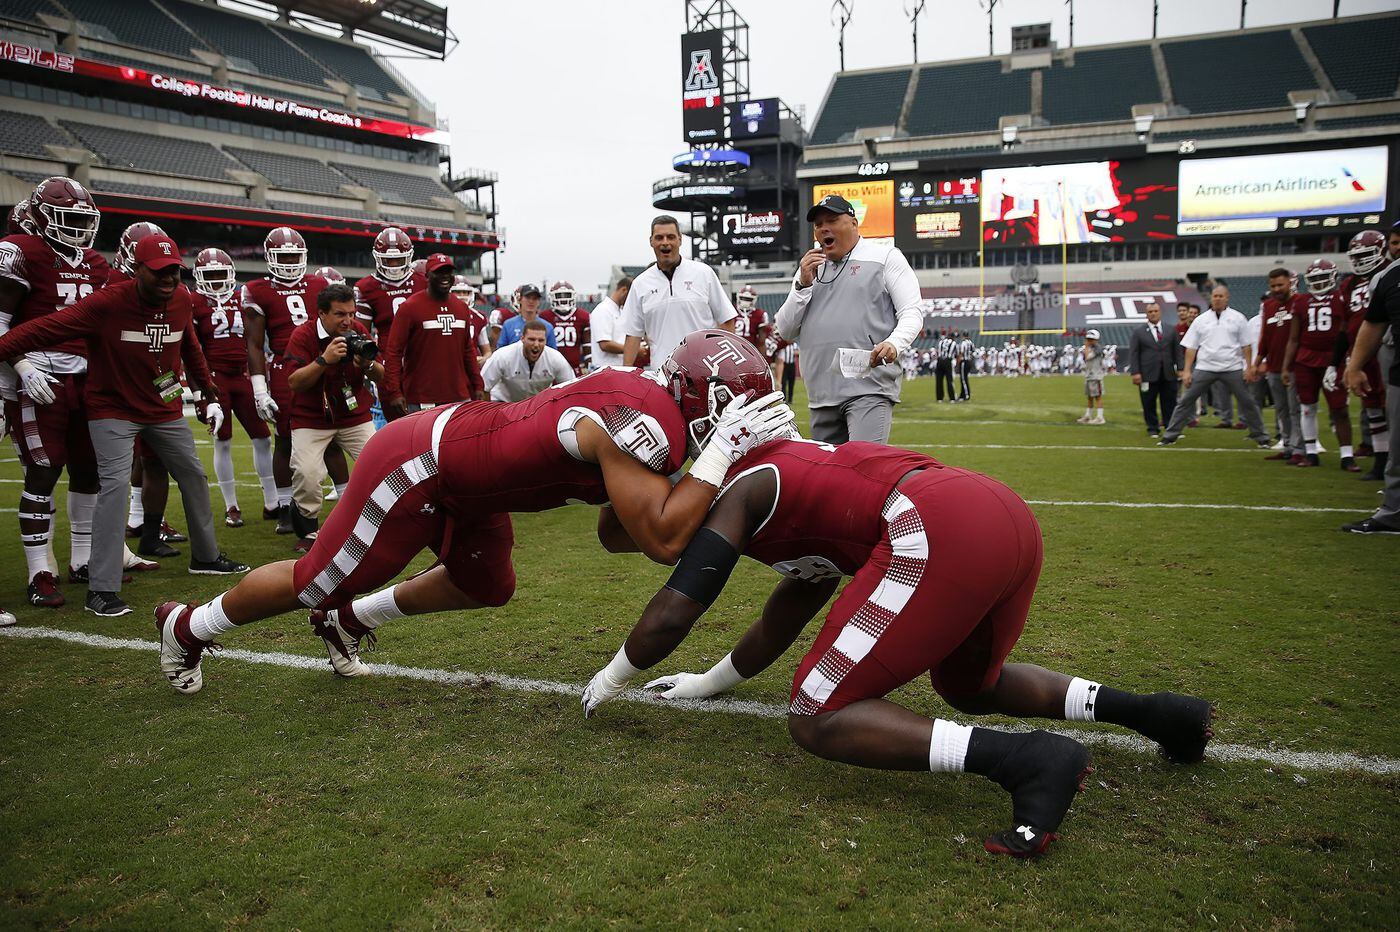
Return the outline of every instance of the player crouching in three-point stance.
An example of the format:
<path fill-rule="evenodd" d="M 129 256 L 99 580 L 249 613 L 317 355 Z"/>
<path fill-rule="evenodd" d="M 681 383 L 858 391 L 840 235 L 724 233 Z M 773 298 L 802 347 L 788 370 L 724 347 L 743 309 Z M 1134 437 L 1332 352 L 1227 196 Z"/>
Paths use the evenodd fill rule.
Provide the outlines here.
<path fill-rule="evenodd" d="M 313 627 L 325 641 L 334 671 L 347 677 L 369 672 L 358 656 L 359 641 L 384 621 L 412 614 L 505 605 L 514 592 L 512 512 L 537 512 L 576 502 L 612 505 L 607 511 L 652 560 L 673 564 L 704 519 L 731 464 L 756 445 L 791 432 L 792 412 L 774 391 L 766 361 L 746 341 L 717 329 L 689 334 L 658 373 L 608 368 L 516 403 L 467 402 L 402 416 L 374 435 L 363 450 L 346 491 L 304 558 L 262 566 L 213 602 L 196 607 L 169 601 L 156 609 L 163 672 L 176 690 L 191 694 L 201 689 L 200 653 L 216 636 L 238 626 L 302 607 L 310 608 Z M 373 591 L 396 577 L 425 546 L 436 552 L 440 562 L 429 570 L 379 593 Z M 688 475 L 673 487 L 668 476 L 680 470 L 689 453 L 696 456 Z"/>
<path fill-rule="evenodd" d="M 1011 733 L 932 720 L 883 698 L 927 671 L 938 694 L 963 713 L 1113 722 L 1158 740 L 1169 758 L 1200 761 L 1211 732 L 1209 702 L 1170 693 L 1139 696 L 1028 664 L 1003 664 L 1024 627 L 1043 559 L 1041 532 L 1028 506 L 1006 486 L 976 473 L 943 465 L 925 455 L 859 441 L 837 447 L 804 440 L 781 440 L 756 449 L 733 465 L 722 496 L 613 661 L 593 678 L 583 696 L 585 714 L 623 690 L 630 677 L 667 657 L 719 594 L 742 552 L 786 575 L 732 653 L 703 675 L 680 674 L 651 681 L 665 697 L 698 698 L 720 693 L 767 668 L 792 644 L 805 624 L 826 604 L 844 574 L 852 576 L 795 675 L 788 718 L 791 735 L 802 748 L 828 759 L 879 769 L 971 771 L 993 780 L 1012 793 L 1014 825 L 986 839 L 986 850 L 1026 857 L 1046 851 L 1089 768 L 1089 753 L 1079 742 L 1043 731 Z"/>

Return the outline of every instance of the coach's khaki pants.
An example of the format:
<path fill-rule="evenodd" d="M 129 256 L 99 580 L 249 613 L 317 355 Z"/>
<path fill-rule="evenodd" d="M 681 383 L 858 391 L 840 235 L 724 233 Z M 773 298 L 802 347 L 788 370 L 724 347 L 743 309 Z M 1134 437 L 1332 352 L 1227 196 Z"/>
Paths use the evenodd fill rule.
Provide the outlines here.
<path fill-rule="evenodd" d="M 340 428 L 293 428 L 292 433 L 292 445 L 290 463 L 293 473 L 293 500 L 303 516 L 314 521 L 318 517 L 322 502 L 322 484 L 327 474 L 324 458 L 327 447 L 334 441 L 351 460 L 356 460 L 368 441 L 376 432 L 372 421 L 358 425 Z"/>

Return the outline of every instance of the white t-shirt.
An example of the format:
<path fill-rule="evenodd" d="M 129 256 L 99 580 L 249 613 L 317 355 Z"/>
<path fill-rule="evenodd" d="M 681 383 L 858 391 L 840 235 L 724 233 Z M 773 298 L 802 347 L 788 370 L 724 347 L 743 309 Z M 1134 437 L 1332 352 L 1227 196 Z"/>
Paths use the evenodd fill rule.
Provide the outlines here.
<path fill-rule="evenodd" d="M 1242 370 L 1245 362 L 1240 347 L 1252 346 L 1253 340 L 1248 320 L 1237 310 L 1228 307 L 1218 315 L 1212 308 L 1201 312 L 1193 322 L 1182 340 L 1182 347 L 1197 350 L 1194 367 L 1203 371 L 1224 372 Z"/>
<path fill-rule="evenodd" d="M 571 381 L 575 375 L 573 369 L 558 350 L 546 346 L 540 358 L 531 366 L 525 357 L 523 343 L 517 341 L 499 349 L 484 363 L 481 372 L 484 384 L 493 401 L 511 402 L 524 400 L 551 386 Z"/>
<path fill-rule="evenodd" d="M 594 369 L 599 369 L 609 366 L 622 366 L 624 361 L 623 353 L 610 353 L 601 349 L 598 342 L 605 340 L 625 344 L 626 334 L 622 324 L 622 310 L 610 297 L 606 297 L 590 312 L 591 352 L 591 364 Z"/>
<path fill-rule="evenodd" d="M 713 269 L 698 261 L 682 258 L 669 279 L 656 265 L 649 266 L 633 282 L 622 315 L 625 335 L 643 337 L 650 345 L 650 369 L 659 368 L 685 336 L 697 330 L 715 328 L 734 318 L 737 314 Z"/>

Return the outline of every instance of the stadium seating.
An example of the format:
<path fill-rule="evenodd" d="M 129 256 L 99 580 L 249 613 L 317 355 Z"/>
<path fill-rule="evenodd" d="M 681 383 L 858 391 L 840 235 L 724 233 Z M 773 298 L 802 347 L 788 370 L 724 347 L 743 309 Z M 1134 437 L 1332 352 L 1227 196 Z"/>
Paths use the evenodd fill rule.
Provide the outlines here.
<path fill-rule="evenodd" d="M 361 185 L 377 192 L 383 200 L 395 203 L 428 206 L 437 206 L 434 197 L 451 197 L 450 192 L 435 179 L 355 165 L 333 162 L 331 165 Z"/>
<path fill-rule="evenodd" d="M 38 14 L 42 13 L 59 18 L 66 18 L 64 13 L 47 0 L 6 0 L 0 12 L 0 17 L 22 22 L 39 23 Z"/>
<path fill-rule="evenodd" d="M 925 66 L 921 69 L 914 100 L 908 118 L 908 132 L 912 136 L 990 131 L 997 131 L 1001 115 L 1030 113 L 1030 71 L 1002 72 L 1000 60 L 991 60 L 936 67 Z"/>
<path fill-rule="evenodd" d="M 1230 305 L 1248 317 L 1252 317 L 1258 312 L 1261 296 L 1268 291 L 1268 279 L 1264 276 L 1230 276 L 1216 279 L 1217 284 L 1225 284 L 1230 290 L 1231 296 Z M 1204 294 L 1201 301 L 1203 309 L 1208 305 L 1209 294 Z"/>
<path fill-rule="evenodd" d="M 367 51 L 356 46 L 313 34 L 305 30 L 293 29 L 278 29 L 279 33 L 299 46 L 311 57 L 327 68 L 330 74 L 355 86 L 362 95 L 377 99 L 386 99 L 389 94 L 405 95 L 403 91 Z"/>
<path fill-rule="evenodd" d="M 1242 126 L 1216 127 L 1182 130 L 1160 131 L 1154 132 L 1152 137 L 1154 142 L 1173 142 L 1185 139 L 1203 139 L 1239 137 L 1243 138 L 1300 132 L 1302 128 L 1296 124 L 1286 124 L 1277 123 Z"/>
<path fill-rule="evenodd" d="M 1161 47 L 1168 67 L 1175 102 L 1197 113 L 1249 110 L 1289 106 L 1288 91 L 1316 88 L 1314 77 L 1289 31 L 1270 31 L 1163 43 Z"/>
<path fill-rule="evenodd" d="M 315 86 L 324 86 L 325 71 L 269 26 L 254 19 L 224 11 L 211 5 L 180 0 L 167 0 L 170 10 L 215 49 L 230 57 L 235 70 L 274 76 Z"/>
<path fill-rule="evenodd" d="M 273 153 L 268 151 L 226 146 L 225 150 L 244 164 L 263 175 L 277 188 L 294 191 L 336 195 L 342 194 L 341 185 L 352 182 L 334 169 L 315 159 Z"/>
<path fill-rule="evenodd" d="M 365 220 L 377 220 L 378 218 L 368 212 L 327 202 L 322 202 L 315 205 L 310 205 L 269 199 L 267 205 L 269 209 L 286 212 L 302 216 L 310 215 L 347 218 Z"/>
<path fill-rule="evenodd" d="M 810 140 L 812 144 L 833 143 L 863 127 L 892 126 L 897 122 L 909 79 L 911 69 L 867 73 L 841 74 L 837 76 Z"/>
<path fill-rule="evenodd" d="M 44 145 L 72 146 L 73 142 L 58 129 L 41 117 L 24 113 L 0 111 L 0 151 L 16 154 L 45 158 L 52 157 Z"/>
<path fill-rule="evenodd" d="M 1316 124 L 1316 128 L 1320 130 L 1347 129 L 1386 125 L 1392 126 L 1400 124 L 1400 113 L 1376 115 L 1344 117 L 1333 119 L 1319 119 Z"/>
<path fill-rule="evenodd" d="M 96 28 L 82 31 L 93 38 L 109 38 L 126 45 L 149 49 L 182 58 L 191 58 L 191 48 L 204 48 L 204 44 L 149 0 L 123 0 L 119 4 L 107 0 L 62 0 L 63 6 L 79 20 Z"/>
<path fill-rule="evenodd" d="M 1394 96 L 1400 77 L 1400 16 L 1304 27 L 1304 35 L 1337 90 L 1347 92 L 1359 99 L 1387 98 Z"/>
<path fill-rule="evenodd" d="M 113 167 L 126 167 L 228 182 L 227 171 L 241 169 L 240 165 L 212 145 L 175 136 L 160 136 L 62 119 L 61 125 L 101 157 L 106 164 Z"/>
<path fill-rule="evenodd" d="M 1042 114 L 1051 124 L 1091 123 L 1130 119 L 1133 104 L 1160 102 L 1163 98 L 1149 47 L 1145 45 L 1076 52 L 1073 68 L 1058 63 L 1044 71 Z"/>
<path fill-rule="evenodd" d="M 246 196 L 228 195 L 141 184 L 98 180 L 91 183 L 91 188 L 99 194 L 105 192 L 185 202 L 211 204 L 251 208 L 257 206 Z"/>

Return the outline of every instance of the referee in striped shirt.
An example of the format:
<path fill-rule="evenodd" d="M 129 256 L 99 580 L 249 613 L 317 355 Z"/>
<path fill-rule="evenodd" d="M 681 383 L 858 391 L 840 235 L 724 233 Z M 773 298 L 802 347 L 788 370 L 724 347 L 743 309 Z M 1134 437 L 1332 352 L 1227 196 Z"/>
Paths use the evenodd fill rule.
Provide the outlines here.
<path fill-rule="evenodd" d="M 959 387 L 958 401 L 963 402 L 970 401 L 970 377 L 975 349 L 975 343 L 964 333 L 957 346 L 957 356 L 956 363 Z"/>
<path fill-rule="evenodd" d="M 946 335 L 939 339 L 937 346 L 937 359 L 935 367 L 936 385 L 936 397 L 939 402 L 944 401 L 944 387 L 946 382 L 949 402 L 956 401 L 953 376 L 954 358 L 958 343 L 950 336 Z"/>

